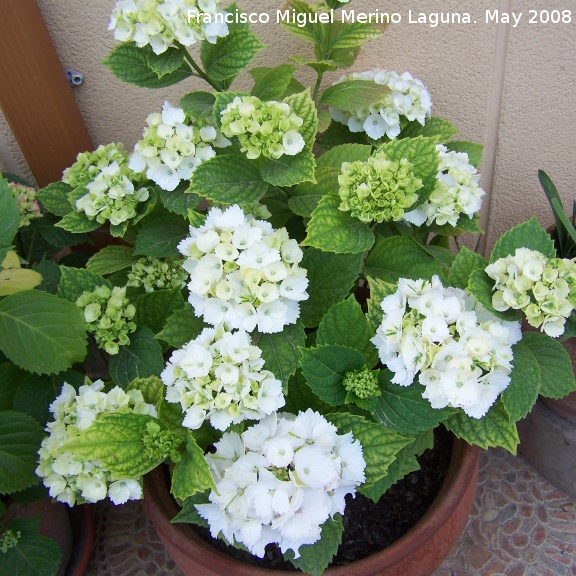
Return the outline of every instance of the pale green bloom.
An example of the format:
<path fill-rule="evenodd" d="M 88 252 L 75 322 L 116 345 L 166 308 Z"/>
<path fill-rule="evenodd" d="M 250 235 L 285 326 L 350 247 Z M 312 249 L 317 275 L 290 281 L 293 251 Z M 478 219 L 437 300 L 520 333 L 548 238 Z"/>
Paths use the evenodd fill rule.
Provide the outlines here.
<path fill-rule="evenodd" d="M 378 371 L 371 371 L 365 366 L 364 368 L 346 373 L 343 382 L 343 386 L 347 391 L 355 393 L 359 398 L 364 399 L 381 395 L 378 383 Z"/>
<path fill-rule="evenodd" d="M 185 286 L 188 276 L 186 272 L 182 267 L 182 261 L 167 258 L 165 259 L 146 257 L 133 264 L 128 275 L 127 286 L 134 287 L 143 287 L 147 293 L 157 290 L 182 288 Z"/>
<path fill-rule="evenodd" d="M 13 195 L 17 200 L 21 218 L 20 225 L 21 228 L 27 226 L 35 219 L 43 216 L 37 198 L 37 191 L 30 187 L 17 183 L 9 182 L 8 185 L 11 190 Z"/>
<path fill-rule="evenodd" d="M 96 178 L 102 170 L 114 162 L 122 164 L 126 161 L 127 155 L 122 143 L 102 145 L 92 152 L 85 152 L 78 154 L 76 162 L 70 167 L 64 170 L 62 181 L 68 184 L 73 188 L 84 186 Z"/>
<path fill-rule="evenodd" d="M 5 554 L 11 549 L 17 546 L 20 539 L 22 535 L 21 531 L 16 531 L 9 529 L 4 532 L 0 538 L 0 553 Z"/>

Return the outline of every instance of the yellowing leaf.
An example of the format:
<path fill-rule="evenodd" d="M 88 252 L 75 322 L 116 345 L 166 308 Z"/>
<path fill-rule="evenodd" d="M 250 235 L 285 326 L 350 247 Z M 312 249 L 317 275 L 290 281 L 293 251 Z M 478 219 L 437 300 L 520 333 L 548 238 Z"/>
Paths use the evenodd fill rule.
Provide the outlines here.
<path fill-rule="evenodd" d="M 6 296 L 26 290 L 32 289 L 37 286 L 42 282 L 42 277 L 39 273 L 32 270 L 17 268 L 9 268 L 0 272 L 0 296 Z"/>
<path fill-rule="evenodd" d="M 18 256 L 15 251 L 11 251 L 7 253 L 7 254 L 4 260 L 0 266 L 5 269 L 14 268 L 20 268 L 20 261 Z"/>

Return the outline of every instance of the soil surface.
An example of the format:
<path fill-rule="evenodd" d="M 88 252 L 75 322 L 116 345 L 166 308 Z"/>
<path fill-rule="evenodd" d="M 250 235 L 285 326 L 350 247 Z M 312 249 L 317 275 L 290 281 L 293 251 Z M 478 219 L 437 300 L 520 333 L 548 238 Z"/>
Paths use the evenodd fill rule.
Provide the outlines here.
<path fill-rule="evenodd" d="M 395 541 L 412 528 L 425 513 L 438 493 L 446 475 L 451 455 L 452 437 L 443 428 L 435 430 L 435 444 L 433 449 L 425 451 L 419 459 L 421 469 L 408 475 L 393 486 L 375 503 L 358 493 L 355 498 L 347 497 L 344 518 L 344 531 L 341 545 L 330 566 L 344 565 L 371 555 L 383 549 Z M 217 549 L 236 559 L 258 567 L 281 570 L 296 570 L 290 562 L 285 561 L 282 554 L 276 545 L 267 545 L 265 558 L 260 559 L 243 550 L 239 550 L 221 540 L 214 540 L 207 529 L 192 525 L 193 529 L 204 539 Z"/>

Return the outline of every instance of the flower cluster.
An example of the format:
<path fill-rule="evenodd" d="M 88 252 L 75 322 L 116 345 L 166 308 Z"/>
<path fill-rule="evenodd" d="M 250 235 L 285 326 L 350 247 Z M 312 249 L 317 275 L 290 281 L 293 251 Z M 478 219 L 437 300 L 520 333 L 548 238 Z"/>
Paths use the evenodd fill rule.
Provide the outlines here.
<path fill-rule="evenodd" d="M 563 334 L 566 320 L 576 307 L 576 265 L 572 260 L 546 257 L 540 252 L 524 248 L 518 248 L 513 255 L 499 259 L 486 267 L 485 271 L 495 282 L 493 289 L 492 304 L 497 311 L 505 311 L 511 308 L 522 310 L 531 326 L 539 328 L 551 337 L 557 337 Z"/>
<path fill-rule="evenodd" d="M 104 168 L 106 168 L 114 162 L 120 165 L 125 164 L 127 157 L 127 153 L 121 143 L 113 144 L 101 145 L 93 152 L 85 152 L 78 154 L 76 161 L 72 166 L 64 170 L 62 180 L 73 188 L 85 186 L 96 178 Z"/>
<path fill-rule="evenodd" d="M 512 366 L 512 345 L 521 339 L 519 322 L 502 322 L 479 305 L 472 296 L 457 288 L 444 288 L 435 275 L 431 281 L 399 279 L 398 291 L 382 300 L 383 320 L 372 341 L 378 349 L 380 359 L 395 375 L 392 382 L 404 386 L 412 384 L 419 372 L 419 381 L 426 389 L 423 395 L 434 408 L 454 407 L 462 408 L 467 415 L 476 418 L 482 417 L 509 383 Z"/>
<path fill-rule="evenodd" d="M 267 543 L 278 543 L 282 552 L 292 549 L 299 558 L 299 546 L 311 544 L 320 539 L 322 524 L 336 513 L 344 514 L 346 494 L 355 494 L 356 487 L 365 480 L 365 464 L 360 443 L 352 438 L 352 434 L 338 435 L 335 427 L 319 414 L 309 409 L 297 416 L 273 414 L 260 423 L 249 428 L 243 434 L 225 433 L 216 446 L 216 452 L 207 456 L 216 486 L 209 497 L 211 503 L 196 505 L 199 514 L 208 521 L 212 536 L 217 537 L 220 533 L 229 543 L 240 542 L 257 556 L 263 557 Z"/>
<path fill-rule="evenodd" d="M 48 489 L 51 497 L 72 506 L 77 503 L 94 502 L 104 499 L 107 495 L 116 504 L 123 504 L 129 500 L 140 499 L 142 495 L 140 479 L 124 478 L 116 478 L 96 460 L 88 460 L 76 456 L 65 447 L 66 443 L 79 436 L 82 431 L 88 429 L 102 414 L 127 413 L 147 414 L 156 417 L 156 409 L 150 404 L 145 403 L 142 394 L 139 390 L 124 391 L 117 386 L 107 393 L 103 391 L 104 383 L 99 380 L 89 385 L 81 386 L 78 392 L 68 383 L 64 383 L 60 394 L 51 405 L 49 410 L 53 415 L 54 420 L 48 423 L 45 429 L 48 435 L 43 439 L 39 453 L 39 463 L 36 472 Z"/>
<path fill-rule="evenodd" d="M 245 331 L 230 332 L 221 326 L 215 329 L 207 328 L 195 339 L 173 352 L 161 376 L 163 383 L 167 386 L 166 401 L 181 404 L 185 414 L 182 426 L 197 430 L 207 418 L 215 429 L 224 431 L 231 425 L 247 419 L 261 419 L 285 405 L 281 382 L 269 371 L 263 369 L 264 362 L 260 348 L 251 344 L 249 335 Z"/>
<path fill-rule="evenodd" d="M 378 371 L 369 370 L 366 366 L 361 369 L 346 373 L 343 381 L 343 385 L 346 391 L 354 393 L 359 399 L 364 399 L 381 395 L 381 393 L 378 381 Z"/>
<path fill-rule="evenodd" d="M 299 301 L 308 299 L 306 269 L 298 266 L 304 255 L 296 240 L 290 239 L 285 228 L 274 230 L 269 223 L 245 215 L 239 206 L 234 205 L 223 211 L 213 207 L 208 214 L 204 225 L 198 228 L 190 227 L 190 235 L 177 246 L 186 259 L 183 266 L 191 275 L 189 301 L 193 306 L 197 316 L 202 316 L 207 323 L 214 326 L 224 323 L 230 328 L 251 332 L 257 327 L 259 332 L 270 333 L 282 331 L 285 325 L 295 323 L 300 314 Z"/>
<path fill-rule="evenodd" d="M 136 173 L 146 172 L 146 176 L 166 191 L 172 191 L 179 185 L 182 180 L 189 180 L 196 167 L 202 162 L 216 155 L 213 147 L 224 147 L 230 144 L 213 126 L 207 125 L 202 127 L 194 126 L 187 118 L 183 109 L 173 106 L 168 102 L 164 102 L 162 113 L 151 113 L 146 120 L 148 126 L 144 129 L 143 139 L 137 142 L 133 153 L 130 158 L 129 167 Z"/>
<path fill-rule="evenodd" d="M 0 554 L 6 554 L 11 549 L 17 547 L 18 543 L 22 536 L 22 532 L 19 530 L 15 531 L 11 529 L 6 529 L 0 537 Z"/>
<path fill-rule="evenodd" d="M 455 227 L 463 214 L 471 218 L 481 209 L 482 197 L 486 193 L 479 187 L 480 175 L 476 168 L 471 164 L 467 153 L 451 151 L 444 145 L 440 144 L 436 146 L 439 153 L 439 169 L 436 186 L 428 200 L 416 209 L 404 215 L 404 219 L 419 226 L 425 222 L 430 225 L 434 222 L 439 225 L 448 224 Z"/>
<path fill-rule="evenodd" d="M 13 197 L 16 198 L 20 213 L 21 220 L 20 225 L 21 228 L 27 226 L 35 219 L 43 216 L 40 206 L 37 199 L 37 190 L 19 183 L 7 182 L 12 192 Z"/>
<path fill-rule="evenodd" d="M 84 317 L 87 324 L 88 332 L 94 334 L 96 343 L 108 353 L 112 355 L 118 354 L 120 346 L 129 344 L 130 340 L 128 335 L 136 330 L 136 325 L 132 320 L 136 312 L 135 308 L 126 297 L 126 287 L 113 287 L 112 289 L 104 284 L 93 291 L 84 291 L 76 301 L 76 305 L 83 309 Z"/>
<path fill-rule="evenodd" d="M 432 103 L 429 93 L 421 81 L 412 77 L 410 73 L 406 72 L 400 75 L 395 72 L 379 69 L 343 76 L 340 81 L 355 79 L 360 80 L 370 80 L 380 85 L 386 86 L 391 90 L 379 103 L 367 109 L 359 109 L 352 113 L 330 108 L 331 118 L 345 125 L 353 132 L 365 132 L 369 137 L 377 140 L 386 135 L 389 139 L 394 139 L 399 135 L 404 123 L 417 120 L 423 126 L 426 118 L 430 117 Z"/>
<path fill-rule="evenodd" d="M 277 159 L 284 155 L 296 155 L 304 149 L 305 142 L 298 130 L 303 125 L 303 120 L 292 111 L 289 104 L 273 101 L 263 101 L 253 96 L 237 96 L 222 112 L 221 126 L 222 132 L 228 138 L 237 137 L 241 145 L 241 151 L 246 153 L 248 159 L 255 159 L 261 156 Z"/>
<path fill-rule="evenodd" d="M 351 215 L 364 222 L 399 221 L 407 209 L 411 207 L 418 199 L 417 191 L 423 186 L 422 180 L 414 176 L 412 163 L 403 158 L 399 161 L 390 161 L 381 154 L 377 154 L 366 161 L 343 162 L 338 181 L 340 185 L 339 194 L 341 200 L 340 211 L 350 211 Z"/>
<path fill-rule="evenodd" d="M 172 45 L 178 43 L 184 46 L 189 46 L 203 39 L 214 44 L 218 38 L 228 35 L 228 28 L 220 8 L 220 0 L 119 0 L 114 7 L 108 29 L 114 31 L 115 39 L 121 42 L 134 41 L 138 47 L 150 46 L 156 54 L 162 54 Z"/>
<path fill-rule="evenodd" d="M 147 293 L 157 290 L 184 288 L 188 276 L 186 272 L 182 267 L 182 262 L 168 258 L 164 259 L 146 257 L 140 259 L 132 265 L 130 272 L 128 274 L 128 280 L 126 285 L 130 287 L 143 287 Z"/>

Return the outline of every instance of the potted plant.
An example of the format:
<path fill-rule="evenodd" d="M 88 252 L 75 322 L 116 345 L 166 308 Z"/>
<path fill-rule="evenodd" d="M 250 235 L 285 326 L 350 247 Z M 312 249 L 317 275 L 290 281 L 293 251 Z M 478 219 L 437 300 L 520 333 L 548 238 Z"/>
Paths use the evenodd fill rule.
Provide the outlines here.
<path fill-rule="evenodd" d="M 362 44 L 382 33 L 376 24 L 341 22 L 337 16 L 345 3 L 334 0 L 315 6 L 292 0 L 282 14 L 282 27 L 310 44 L 310 57 L 248 70 L 254 82 L 250 92 L 234 91 L 232 82 L 264 47 L 249 27 L 249 15 L 215 0 L 183 3 L 151 2 L 141 5 L 125 0 L 115 5 L 110 25 L 120 43 L 104 62 L 119 79 L 147 88 L 161 88 L 195 76 L 211 89 L 193 92 L 147 116 L 143 136 L 130 155 L 119 143 L 81 154 L 60 180 L 38 192 L 51 234 L 88 235 L 103 231 L 110 240 L 87 259 L 74 252 L 40 272 L 52 291 L 49 305 L 23 308 L 0 300 L 0 346 L 9 361 L 32 372 L 58 373 L 61 386 L 54 396 L 36 470 L 53 498 L 71 505 L 109 498 L 116 504 L 143 497 L 142 480 L 148 472 L 148 497 L 159 487 L 158 466 L 171 461 L 171 493 L 182 507 L 178 520 L 207 525 L 212 534 L 261 557 L 271 544 L 304 572 L 320 574 L 338 549 L 347 501 L 358 492 L 374 502 L 406 473 L 419 467 L 417 457 L 433 444 L 433 430 L 443 424 L 457 438 L 455 454 L 467 454 L 466 475 L 443 488 L 446 499 L 468 498 L 453 521 L 433 508 L 418 532 L 433 540 L 440 524 L 463 525 L 474 491 L 476 450 L 465 446 L 501 446 L 515 453 L 518 440 L 515 423 L 527 415 L 539 395 L 560 397 L 576 388 L 565 348 L 546 333 L 521 334 L 519 321 L 527 283 L 545 272 L 560 311 L 542 320 L 545 328 L 559 330 L 569 305 L 573 309 L 575 271 L 571 262 L 556 259 L 552 241 L 534 218 L 506 232 L 487 259 L 463 247 L 453 252 L 450 239 L 478 231 L 477 216 L 483 193 L 478 183 L 482 146 L 453 139 L 458 130 L 448 121 L 431 115 L 431 97 L 422 82 L 405 73 L 377 70 L 332 77 L 333 85 L 323 88 L 323 77 L 353 65 Z M 300 67 L 315 71 L 315 86 L 306 88 L 297 78 Z M 42 314 L 62 306 L 72 320 L 47 321 Z M 47 344 L 67 338 L 72 342 L 65 358 Z M 27 345 L 39 320 L 44 328 L 32 354 Z M 409 552 L 395 574 L 429 551 Z M 39 290 L 20 293 L 23 302 L 35 304 Z M 442 558 L 438 557 L 414 573 L 428 574 Z M 215 572 L 212 555 L 205 562 L 206 574 Z M 200 45 L 199 55 L 186 47 Z M 11 338 L 18 326 L 23 337 Z"/>

